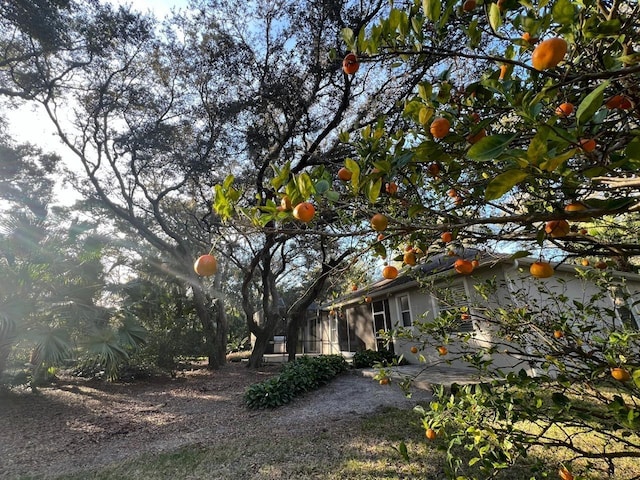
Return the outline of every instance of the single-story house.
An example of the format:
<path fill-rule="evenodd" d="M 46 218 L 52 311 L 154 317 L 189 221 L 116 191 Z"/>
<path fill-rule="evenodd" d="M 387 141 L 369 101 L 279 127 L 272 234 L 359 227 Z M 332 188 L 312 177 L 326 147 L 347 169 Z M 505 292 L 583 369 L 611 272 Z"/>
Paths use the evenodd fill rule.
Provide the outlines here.
<path fill-rule="evenodd" d="M 573 308 L 571 302 L 586 302 L 599 290 L 589 276 L 576 277 L 576 268 L 583 271 L 593 268 L 566 264 L 554 264 L 555 273 L 551 278 L 537 279 L 530 275 L 529 268 L 536 258 L 515 258 L 511 255 L 490 254 L 473 249 L 463 249 L 455 256 L 438 254 L 413 267 L 405 267 L 396 279 L 383 279 L 321 306 L 315 314 L 310 314 L 306 325 L 301 334 L 303 353 L 343 354 L 348 355 L 367 349 L 378 350 L 386 347 L 410 362 L 418 363 L 418 356 L 410 352 L 416 342 L 395 336 L 389 344 L 383 334 L 400 326 L 412 331 L 415 322 L 429 321 L 450 310 L 459 312 L 461 307 L 468 307 L 467 311 L 456 324 L 453 337 L 466 337 L 467 345 L 485 346 L 502 342 L 495 342 L 495 323 L 491 326 L 483 320 L 488 307 L 503 305 L 515 305 L 564 301 L 567 309 Z M 598 300 L 615 314 L 619 322 L 636 328 L 640 327 L 640 274 L 611 271 L 613 281 L 609 286 L 609 293 Z M 491 356 L 495 367 L 519 369 L 528 365 L 520 359 L 496 352 Z M 470 275 L 460 275 L 454 269 L 454 262 L 460 257 L 479 260 L 479 264 Z M 442 358 L 435 347 L 418 352 L 426 359 L 427 364 L 441 362 Z M 494 290 L 489 300 L 479 294 L 481 285 L 491 285 Z M 456 346 L 454 342 L 448 345 L 449 352 L 455 352 Z M 463 363 L 453 361 L 452 366 L 464 367 Z"/>

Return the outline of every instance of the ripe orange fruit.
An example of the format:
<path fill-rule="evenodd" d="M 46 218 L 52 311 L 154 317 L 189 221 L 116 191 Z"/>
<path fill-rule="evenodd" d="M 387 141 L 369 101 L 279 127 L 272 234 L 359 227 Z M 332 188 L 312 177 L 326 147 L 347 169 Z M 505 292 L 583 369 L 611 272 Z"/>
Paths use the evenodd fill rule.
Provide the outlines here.
<path fill-rule="evenodd" d="M 374 230 L 379 231 L 383 231 L 387 228 L 388 224 L 388 220 L 386 216 L 382 214 L 378 213 L 371 218 L 371 225 Z"/>
<path fill-rule="evenodd" d="M 563 59 L 567 52 L 568 48 L 567 42 L 561 38 L 555 37 L 542 41 L 534 50 L 532 56 L 532 66 L 537 70 L 543 70 L 556 67 Z"/>
<path fill-rule="evenodd" d="M 621 109 L 626 110 L 632 107 L 631 101 L 626 97 L 622 95 L 615 95 L 608 100 L 605 104 L 606 108 L 611 109 Z"/>
<path fill-rule="evenodd" d="M 358 71 L 359 67 L 359 63 L 357 57 L 354 53 L 349 53 L 344 57 L 342 67 L 343 65 L 343 71 L 348 75 L 353 75 Z"/>
<path fill-rule="evenodd" d="M 432 122 L 430 127 L 430 131 L 434 138 L 439 139 L 443 138 L 449 134 L 450 128 L 450 124 L 449 120 L 443 117 L 439 117 Z"/>
<path fill-rule="evenodd" d="M 594 139 L 592 139 L 582 138 L 579 143 L 580 147 L 584 152 L 589 153 L 595 150 L 595 149 L 597 145 Z"/>
<path fill-rule="evenodd" d="M 471 319 L 471 315 L 468 313 L 462 313 L 461 316 L 461 320 L 466 321 L 470 320 Z"/>
<path fill-rule="evenodd" d="M 508 69 L 508 65 L 504 64 L 503 63 L 500 67 L 500 70 L 499 79 L 502 80 L 504 79 L 507 73 Z"/>
<path fill-rule="evenodd" d="M 412 354 L 417 354 L 418 352 L 418 348 L 416 346 L 412 346 L 410 350 Z"/>
<path fill-rule="evenodd" d="M 530 44 L 534 44 L 537 42 L 537 38 L 533 38 L 529 32 L 524 32 L 522 35 L 522 40 Z"/>
<path fill-rule="evenodd" d="M 470 144 L 474 144 L 478 142 L 483 138 L 486 137 L 486 129 L 482 129 L 477 132 L 478 133 L 467 135 L 467 140 Z"/>
<path fill-rule="evenodd" d="M 455 271 L 460 274 L 464 274 L 464 275 L 472 273 L 474 267 L 471 261 L 463 259 L 459 259 L 455 261 L 454 266 Z"/>
<path fill-rule="evenodd" d="M 588 259 L 582 259 L 581 261 L 581 265 L 586 267 L 590 265 L 590 263 Z"/>
<path fill-rule="evenodd" d="M 398 276 L 398 272 L 397 268 L 393 266 L 388 265 L 383 268 L 382 274 L 385 279 L 394 279 Z"/>
<path fill-rule="evenodd" d="M 293 211 L 293 217 L 305 223 L 310 222 L 313 218 L 315 214 L 315 207 L 311 203 L 307 202 L 302 202 L 297 204 Z"/>
<path fill-rule="evenodd" d="M 350 181 L 352 177 L 352 172 L 343 166 L 342 168 L 340 168 L 337 175 L 340 180 L 343 181 Z"/>
<path fill-rule="evenodd" d="M 564 210 L 567 212 L 573 212 L 582 211 L 587 209 L 586 205 L 580 202 L 572 202 L 566 205 L 565 204 Z"/>
<path fill-rule="evenodd" d="M 411 251 L 409 251 L 404 253 L 403 258 L 403 262 L 408 265 L 412 266 L 416 264 L 416 256 L 415 252 Z"/>
<path fill-rule="evenodd" d="M 533 277 L 538 278 L 548 278 L 553 276 L 554 272 L 553 267 L 547 262 L 539 261 L 535 261 L 530 267 L 530 273 Z"/>
<path fill-rule="evenodd" d="M 291 210 L 292 204 L 291 205 L 291 200 L 289 196 L 285 195 L 281 200 L 281 204 L 280 206 L 282 211 L 287 211 Z"/>
<path fill-rule="evenodd" d="M 460 196 L 455 196 L 453 200 L 454 200 L 454 204 L 460 206 L 458 205 L 462 205 L 464 202 L 464 198 Z"/>
<path fill-rule="evenodd" d="M 448 243 L 452 241 L 453 237 L 452 233 L 450 232 L 443 232 L 441 235 L 441 240 L 446 243 Z"/>
<path fill-rule="evenodd" d="M 563 331 L 561 330 L 554 330 L 553 336 L 555 337 L 553 338 L 559 339 L 563 337 L 564 335 Z"/>
<path fill-rule="evenodd" d="M 618 367 L 616 367 L 611 369 L 611 374 L 613 378 L 619 381 L 624 382 L 629 381 L 631 378 L 629 371 L 624 368 Z"/>
<path fill-rule="evenodd" d="M 366 297 L 365 298 L 365 302 L 367 303 L 371 303 L 372 301 L 372 297 L 368 296 Z"/>
<path fill-rule="evenodd" d="M 574 107 L 572 103 L 568 102 L 565 102 L 561 104 L 556 108 L 555 113 L 557 116 L 565 118 L 569 116 L 573 113 L 574 109 Z"/>
<path fill-rule="evenodd" d="M 476 0 L 465 0 L 463 4 L 462 8 L 464 12 L 469 12 L 473 11 L 476 7 L 477 3 Z"/>
<path fill-rule="evenodd" d="M 426 438 L 432 441 L 437 437 L 437 433 L 432 428 L 428 428 L 425 433 Z"/>
<path fill-rule="evenodd" d="M 398 189 L 398 187 L 396 183 L 394 182 L 390 182 L 386 184 L 385 189 L 388 194 L 393 196 L 394 195 L 397 193 Z"/>
<path fill-rule="evenodd" d="M 206 254 L 199 257 L 194 263 L 194 270 L 198 275 L 203 276 L 209 276 L 214 275 L 217 271 L 217 261 L 214 255 Z"/>
<path fill-rule="evenodd" d="M 388 377 L 384 377 L 380 379 L 379 382 L 380 385 L 385 385 L 389 384 L 389 379 Z"/>
<path fill-rule="evenodd" d="M 558 474 L 561 480 L 574 480 L 574 476 L 566 469 L 567 468 L 563 466 L 559 469 Z"/>
<path fill-rule="evenodd" d="M 448 349 L 444 346 L 439 346 L 437 350 L 438 350 L 439 355 L 442 356 L 447 355 L 448 351 Z"/>
<path fill-rule="evenodd" d="M 479 267 L 480 263 L 479 260 L 475 259 L 473 260 L 471 261 L 473 262 L 471 262 L 474 269 L 478 267 Z"/>
<path fill-rule="evenodd" d="M 566 212 L 571 213 L 583 211 L 588 209 L 588 207 L 584 204 L 580 202 L 572 202 L 565 205 L 564 210 Z M 581 217 L 576 217 L 576 220 L 581 221 L 587 221 L 591 219 L 588 215 L 587 216 Z"/>
<path fill-rule="evenodd" d="M 570 228 L 569 223 L 565 220 L 550 220 L 545 225 L 545 232 L 554 238 L 558 237 L 562 237 L 566 236 L 570 232 Z"/>
<path fill-rule="evenodd" d="M 440 167 L 438 163 L 432 163 L 428 165 L 427 170 L 429 174 L 430 175 L 434 177 L 438 176 L 440 172 Z"/>
<path fill-rule="evenodd" d="M 450 189 L 447 193 L 448 196 L 452 198 L 457 197 L 458 195 L 456 190 L 454 189 Z"/>

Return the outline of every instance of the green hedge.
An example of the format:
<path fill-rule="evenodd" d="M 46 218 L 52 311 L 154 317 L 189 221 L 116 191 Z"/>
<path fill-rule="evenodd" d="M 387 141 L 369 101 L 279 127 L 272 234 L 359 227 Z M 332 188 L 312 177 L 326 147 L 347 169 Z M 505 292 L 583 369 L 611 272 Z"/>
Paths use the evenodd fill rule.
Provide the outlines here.
<path fill-rule="evenodd" d="M 284 365 L 279 375 L 263 382 L 252 385 L 247 389 L 244 396 L 247 407 L 252 409 L 273 408 L 289 403 L 295 396 L 308 391 L 316 389 L 332 380 L 337 375 L 345 371 L 348 367 L 344 357 L 337 355 L 327 355 L 316 357 L 302 357 L 293 362 Z"/>
<path fill-rule="evenodd" d="M 385 348 L 378 351 L 377 352 L 369 349 L 359 352 L 354 355 L 353 362 L 354 368 L 371 368 L 379 365 L 386 366 L 397 364 L 402 364 L 407 363 Z"/>

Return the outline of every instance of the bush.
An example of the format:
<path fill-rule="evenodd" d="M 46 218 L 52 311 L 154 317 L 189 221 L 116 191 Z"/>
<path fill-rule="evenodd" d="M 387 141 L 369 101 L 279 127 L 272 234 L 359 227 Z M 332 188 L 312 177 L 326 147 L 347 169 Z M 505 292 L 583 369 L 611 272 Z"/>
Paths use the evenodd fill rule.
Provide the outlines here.
<path fill-rule="evenodd" d="M 245 393 L 245 402 L 248 408 L 254 409 L 267 408 L 274 408 L 290 402 L 295 396 L 308 391 L 316 389 L 327 383 L 336 376 L 347 369 L 347 364 L 344 358 L 338 355 L 328 355 L 317 357 L 302 357 L 293 362 L 284 365 L 280 374 L 275 377 L 248 387 Z"/>
<path fill-rule="evenodd" d="M 355 368 L 370 368 L 376 366 L 386 366 L 394 364 L 402 363 L 399 357 L 398 357 L 388 350 L 384 349 L 376 351 L 368 349 L 363 351 L 358 352 L 354 355 L 353 362 Z"/>

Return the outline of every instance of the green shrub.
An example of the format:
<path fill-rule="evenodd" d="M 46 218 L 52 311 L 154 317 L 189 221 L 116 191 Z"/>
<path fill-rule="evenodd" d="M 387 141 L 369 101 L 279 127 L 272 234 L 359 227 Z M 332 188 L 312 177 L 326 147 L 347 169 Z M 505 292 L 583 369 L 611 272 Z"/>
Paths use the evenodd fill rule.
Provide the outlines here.
<path fill-rule="evenodd" d="M 274 408 L 290 402 L 295 396 L 317 388 L 327 383 L 337 375 L 347 370 L 347 364 L 344 358 L 338 355 L 327 355 L 318 357 L 302 357 L 293 362 L 284 365 L 280 374 L 268 380 L 249 386 L 245 393 L 245 402 L 248 408 L 254 409 L 267 408 Z"/>
<path fill-rule="evenodd" d="M 355 353 L 353 360 L 353 364 L 355 368 L 370 368 L 376 366 L 386 366 L 401 363 L 400 358 L 395 355 L 387 349 L 383 349 L 378 351 L 369 349 Z"/>

